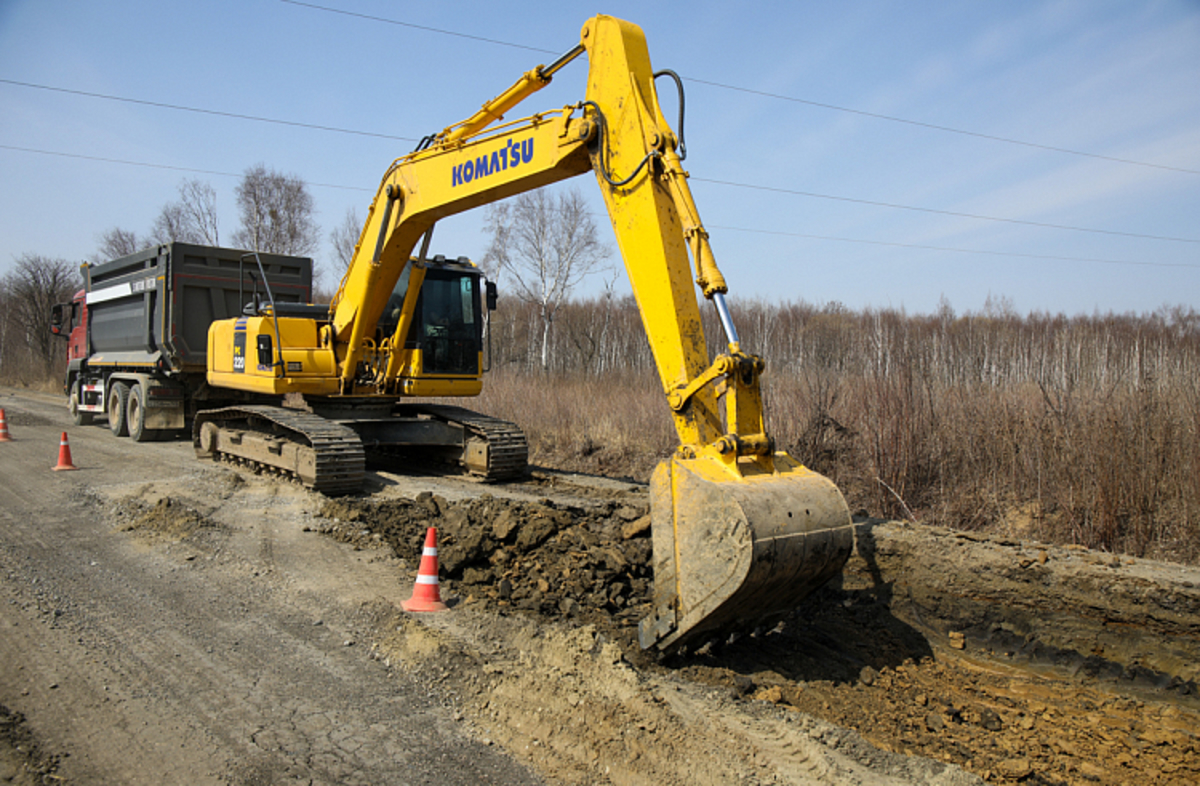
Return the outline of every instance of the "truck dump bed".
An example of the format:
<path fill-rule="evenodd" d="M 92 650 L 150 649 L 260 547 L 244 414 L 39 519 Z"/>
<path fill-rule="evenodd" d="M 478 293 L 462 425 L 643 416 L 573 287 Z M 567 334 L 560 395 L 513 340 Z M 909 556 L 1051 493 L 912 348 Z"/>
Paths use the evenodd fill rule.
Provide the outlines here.
<path fill-rule="evenodd" d="M 240 262 L 245 251 L 175 242 L 152 248 L 85 269 L 87 307 L 89 312 L 89 363 L 94 366 L 156 366 L 161 360 L 171 372 L 205 372 L 208 328 L 214 320 L 237 317 L 254 290 L 254 279 L 260 278 L 254 258 Z M 264 253 L 260 256 L 275 302 L 310 302 L 312 286 L 312 259 Z M 256 291 L 266 299 L 261 280 Z"/>

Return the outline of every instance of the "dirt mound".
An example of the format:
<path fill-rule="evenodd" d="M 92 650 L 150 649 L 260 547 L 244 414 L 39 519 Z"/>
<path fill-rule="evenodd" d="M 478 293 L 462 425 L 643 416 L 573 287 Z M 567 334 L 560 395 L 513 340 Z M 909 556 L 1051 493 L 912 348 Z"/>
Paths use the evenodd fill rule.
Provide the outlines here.
<path fill-rule="evenodd" d="M 347 500 L 328 501 L 319 513 L 328 523 L 320 528 L 327 534 L 360 547 L 386 545 L 415 568 L 429 526 L 438 529 L 439 564 L 446 591 L 459 594 L 465 607 L 476 605 L 502 611 L 516 611 L 596 625 L 631 653 L 636 652 L 636 622 L 646 613 L 652 590 L 648 509 L 609 500 L 588 508 L 561 506 L 548 499 L 530 503 L 488 496 L 453 502 L 425 492 L 413 500 L 387 500 L 376 503 Z"/>
<path fill-rule="evenodd" d="M 805 782 L 789 757 L 777 758 L 762 742 L 761 713 L 816 717 L 854 730 L 877 749 L 955 763 L 994 783 L 1200 783 L 1200 702 L 1196 695 L 1196 663 L 1200 661 L 1200 571 L 925 527 L 866 522 L 859 525 L 856 552 L 843 575 L 814 595 L 780 626 L 710 641 L 695 651 L 662 659 L 643 653 L 636 643 L 636 623 L 647 609 L 652 586 L 646 507 L 606 498 L 586 507 L 482 497 L 451 502 L 425 493 L 413 500 L 327 502 L 317 528 L 358 547 L 392 548 L 413 574 L 427 526 L 438 527 L 444 593 L 460 600 L 458 609 L 511 613 L 530 650 L 516 671 L 479 652 L 439 670 L 437 679 L 454 683 L 471 709 L 493 720 L 485 733 L 572 783 L 548 761 L 579 768 L 642 756 L 642 769 L 609 771 L 613 780 L 663 778 L 657 768 L 669 752 L 697 762 L 696 748 L 721 747 L 750 726 L 759 740 L 757 755 L 788 782 Z M 580 636 L 588 656 L 628 670 L 640 687 L 671 684 L 664 696 L 627 706 L 589 694 L 578 668 L 547 661 L 551 636 Z M 707 718 L 702 743 L 674 750 L 669 740 L 699 717 Z M 622 727 L 639 729 L 618 746 L 601 732 Z M 398 626 L 411 639 L 415 623 L 403 621 Z M 424 624 L 455 627 L 461 637 L 461 621 Z M 455 651 L 443 640 L 439 652 Z"/>
<path fill-rule="evenodd" d="M 391 665 L 402 661 L 421 682 L 438 685 L 454 701 L 455 718 L 472 725 L 474 733 L 488 744 L 499 743 L 554 782 L 569 784 L 652 784 L 662 786 L 786 783 L 812 785 L 833 783 L 918 784 L 925 786 L 970 786 L 979 780 L 955 767 L 877 750 L 854 732 L 762 702 L 746 701 L 665 670 L 637 669 L 623 657 L 621 648 L 592 625 L 572 627 L 524 616 L 505 616 L 467 609 L 444 615 L 396 616 L 392 608 L 380 606 L 374 657 Z"/>
<path fill-rule="evenodd" d="M 135 498 L 129 498 L 121 502 L 115 511 L 118 518 L 120 531 L 131 532 L 151 541 L 161 540 L 180 541 L 206 530 L 215 530 L 220 528 L 218 524 L 188 505 L 168 497 L 161 497 L 151 505 Z"/>

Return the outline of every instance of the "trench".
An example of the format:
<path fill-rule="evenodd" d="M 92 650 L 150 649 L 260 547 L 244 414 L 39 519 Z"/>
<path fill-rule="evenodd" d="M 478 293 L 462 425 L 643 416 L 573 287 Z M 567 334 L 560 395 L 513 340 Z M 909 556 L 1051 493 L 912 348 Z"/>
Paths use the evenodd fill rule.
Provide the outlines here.
<path fill-rule="evenodd" d="M 487 494 L 454 502 L 429 494 L 407 499 L 329 501 L 321 512 L 321 532 L 359 547 L 389 548 L 414 574 L 427 527 L 438 527 L 442 592 L 458 607 L 591 632 L 617 645 L 624 661 L 639 674 L 664 676 L 721 692 L 735 702 L 769 706 L 852 729 L 880 750 L 955 764 L 991 783 L 1200 783 L 1200 699 L 1200 570 L 1006 538 L 880 521 L 858 521 L 855 553 L 842 573 L 772 630 L 743 630 L 671 656 L 642 651 L 636 643 L 636 623 L 648 610 L 653 584 L 645 493 L 631 492 L 576 504 L 505 499 Z"/>

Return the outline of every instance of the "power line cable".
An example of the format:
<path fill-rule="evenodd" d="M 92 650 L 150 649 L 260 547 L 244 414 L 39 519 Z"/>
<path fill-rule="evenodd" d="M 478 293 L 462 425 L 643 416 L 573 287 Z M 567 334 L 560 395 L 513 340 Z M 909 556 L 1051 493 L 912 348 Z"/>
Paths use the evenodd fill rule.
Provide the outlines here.
<path fill-rule="evenodd" d="M 681 79 L 698 84 L 754 95 L 923 128 L 1048 151 L 1132 165 L 1190 174 L 1200 174 L 1199 170 L 1094 153 L 979 132 L 846 107 L 838 105 L 691 77 L 684 75 Z M 472 40 L 541 53 L 556 55 L 557 51 L 512 42 L 410 23 L 392 19 L 363 14 L 297 0 L 281 0 L 281 2 L 327 12 L 412 28 Z"/>
<path fill-rule="evenodd" d="M 1200 243 L 1200 239 L 1171 237 L 1055 224 L 942 210 L 938 209 L 892 203 L 767 186 L 693 177 L 692 181 L 815 198 L 936 214 L 1065 230 L 1177 242 Z M 419 141 L 412 137 L 389 135 L 261 117 L 109 95 L 0 78 L 0 83 L 64 93 L 183 111 L 298 127 L 413 142 Z M 296 0 L 281 0 L 285 2 L 296 2 Z"/>
<path fill-rule="evenodd" d="M 1198 264 L 1178 263 L 1161 263 L 1095 258 L 1043 255 L 1019 252 L 1008 252 L 915 244 L 842 237 L 717 225 L 710 224 L 708 228 L 728 231 L 802 238 L 893 247 L 994 256 L 1119 265 L 1188 268 L 1200 268 Z M 116 164 L 227 177 L 241 178 L 243 174 L 213 170 L 208 170 L 55 151 L 0 144 L 0 149 Z M 314 187 L 369 192 L 367 188 L 335 184 L 310 183 Z"/>
<path fill-rule="evenodd" d="M 411 142 L 416 142 L 417 138 L 371 132 L 251 115 L 202 108 L 98 93 L 0 78 L 1 83 L 29 88 L 114 101 L 202 114 L 317 130 Z"/>
<path fill-rule="evenodd" d="M 874 206 L 966 218 L 1062 230 L 1185 243 L 1200 243 L 1200 239 L 1166 236 L 1056 224 L 1002 217 L 991 216 L 892 203 L 789 189 L 705 178 L 692 176 L 689 180 L 731 187 L 763 191 Z"/>
<path fill-rule="evenodd" d="M 773 230 L 755 229 L 709 224 L 708 228 L 729 231 L 810 239 L 935 251 L 1041 260 L 1108 264 L 1117 265 L 1200 269 L 1200 264 L 1147 262 L 1138 261 L 1036 254 L 1021 252 L 1011 252 L 938 246 L 831 236 Z"/>
<path fill-rule="evenodd" d="M 280 0 L 289 4 L 342 15 L 435 33 L 529 51 L 554 55 L 561 54 L 556 51 L 485 37 L 448 30 L 340 9 L 297 0 Z"/>
<path fill-rule="evenodd" d="M 806 191 L 698 177 L 691 177 L 692 182 L 703 182 L 730 187 L 777 193 L 858 204 L 980 220 L 999 222 L 1053 229 L 1173 242 L 1200 243 L 1200 239 L 1175 237 L 1064 225 L 938 209 Z M 67 156 L 100 160 L 110 160 L 115 163 L 126 163 L 137 166 L 173 168 L 167 165 L 157 165 L 65 153 L 56 153 L 0 144 L 0 148 Z M 198 170 L 201 173 L 228 176 L 241 176 Z M 347 186 L 337 186 L 326 184 L 313 184 L 335 188 L 352 188 Z M 153 104 L 173 108 L 180 108 L 172 105 Z M 0 82 L 14 83 L 11 80 L 0 79 Z M 63 92 L 76 93 L 81 91 L 63 90 Z M 416 141 L 405 137 L 392 138 Z M 249 119 L 258 119 L 245 116 L 237 116 Z M 152 103 L 136 101 L 138 103 Z"/>
<path fill-rule="evenodd" d="M 209 170 L 154 163 L 133 161 L 128 160 L 66 152 L 45 150 L 4 144 L 0 144 L 0 149 L 45 155 L 148 168 L 225 177 L 240 178 L 245 177 L 244 173 L 236 173 L 213 170 Z M 371 189 L 336 184 L 314 183 L 307 183 L 314 187 L 370 192 Z"/>
<path fill-rule="evenodd" d="M 1032 148 L 1126 164 L 1191 174 L 1200 174 L 1200 170 L 1191 169 L 1093 153 L 967 130 L 856 109 L 790 96 L 690 77 L 682 76 L 684 80 L 694 83 L 816 107 L 950 133 Z"/>

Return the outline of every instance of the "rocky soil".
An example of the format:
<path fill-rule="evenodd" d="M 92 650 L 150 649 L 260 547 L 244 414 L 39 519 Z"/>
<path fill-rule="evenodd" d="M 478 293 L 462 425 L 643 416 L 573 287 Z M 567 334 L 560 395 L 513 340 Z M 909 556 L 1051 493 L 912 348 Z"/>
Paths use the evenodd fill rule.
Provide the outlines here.
<path fill-rule="evenodd" d="M 143 444 L 116 439 L 100 426 L 70 432 L 79 473 L 48 473 L 66 417 L 56 398 L 9 394 L 0 402 L 19 441 L 1 446 L 0 538 L 0 783 L 348 783 L 352 782 L 634 784 L 1043 784 L 1200 783 L 1200 570 L 895 522 L 858 520 L 855 553 L 843 574 L 777 627 L 739 631 L 671 656 L 641 651 L 635 629 L 652 593 L 646 488 L 626 482 L 540 470 L 525 483 L 490 486 L 375 467 L 363 496 L 331 500 L 286 483 L 195 460 L 186 441 Z M 437 527 L 444 614 L 405 614 L 399 603 L 411 594 L 427 527 Z"/>
<path fill-rule="evenodd" d="M 609 492 L 583 505 L 557 504 L 552 495 L 532 501 L 502 499 L 487 493 L 454 502 L 427 492 L 409 499 L 338 500 L 324 504 L 316 530 L 360 548 L 389 549 L 413 569 L 428 526 L 438 528 L 444 592 L 458 603 L 457 612 L 495 613 L 538 628 L 562 625 L 610 648 L 644 679 L 707 688 L 731 706 L 784 711 L 783 718 L 816 718 L 855 730 L 880 749 L 954 763 L 992 783 L 1200 783 L 1200 700 L 1200 572 L 1177 566 L 919 526 L 863 520 L 858 524 L 856 554 L 839 581 L 814 596 L 786 623 L 771 631 L 748 631 L 669 658 L 643 652 L 636 646 L 636 623 L 648 607 L 652 586 L 644 489 L 630 486 L 624 494 Z M 643 744 L 652 748 L 670 736 L 656 723 Z M 448 673 L 446 680 L 470 697 L 483 693 Z M 555 724 L 571 725 L 571 704 Z M 557 491 L 571 485 L 551 474 Z"/>

